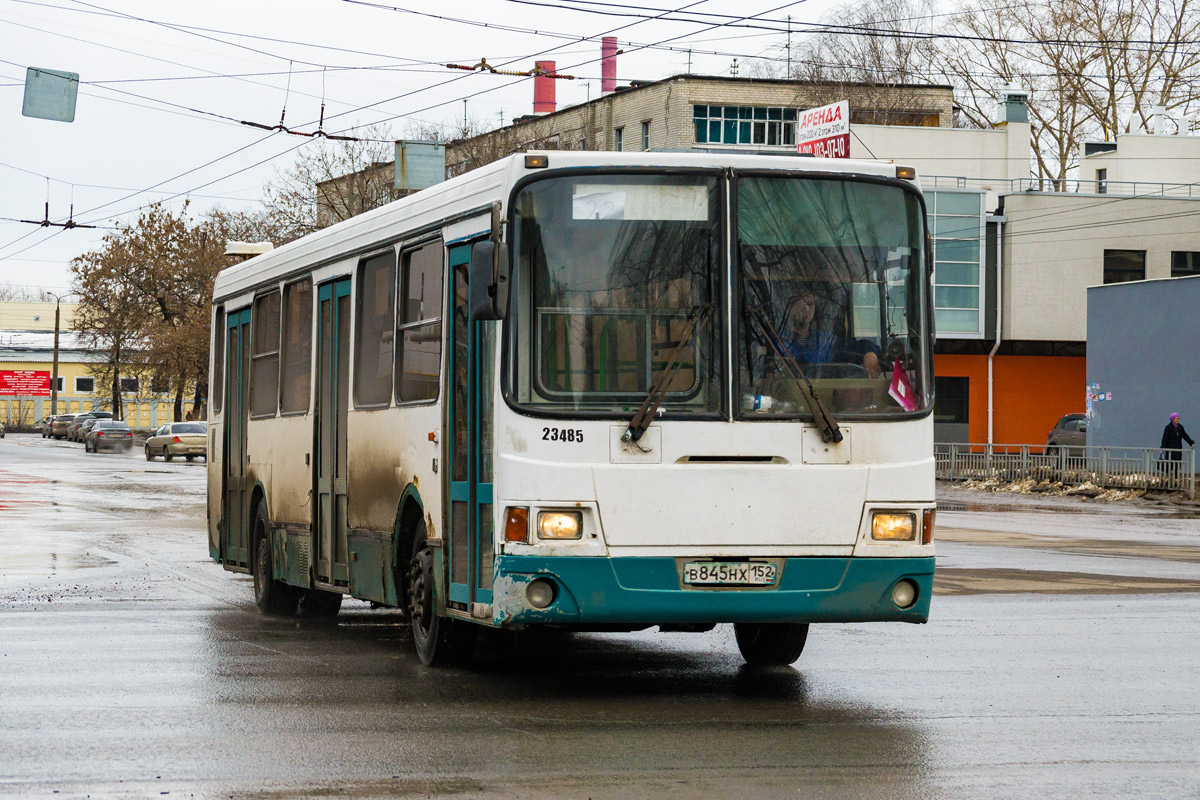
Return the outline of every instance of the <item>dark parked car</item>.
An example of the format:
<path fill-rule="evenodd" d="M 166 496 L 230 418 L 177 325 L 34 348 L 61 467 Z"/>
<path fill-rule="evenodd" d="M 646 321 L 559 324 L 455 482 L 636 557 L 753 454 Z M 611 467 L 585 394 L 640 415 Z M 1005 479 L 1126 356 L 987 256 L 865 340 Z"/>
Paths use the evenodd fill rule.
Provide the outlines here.
<path fill-rule="evenodd" d="M 112 415 L 110 412 L 100 411 L 90 411 L 75 416 L 68 428 L 67 435 L 67 439 L 71 441 L 84 442 L 84 432 L 80 430 L 83 424 L 87 419 L 111 419 Z"/>
<path fill-rule="evenodd" d="M 99 452 L 105 449 L 120 449 L 126 452 L 131 451 L 133 443 L 132 432 L 124 421 L 107 419 L 103 420 L 96 420 L 84 438 L 85 452 Z"/>
<path fill-rule="evenodd" d="M 76 441 L 82 442 L 86 441 L 86 435 L 99 420 L 98 418 L 87 418 L 78 427 L 75 434 Z"/>
<path fill-rule="evenodd" d="M 1086 445 L 1087 418 L 1085 414 L 1078 413 L 1064 415 L 1048 433 L 1046 448 L 1046 454 L 1056 454 L 1059 448 L 1066 448 L 1069 455 L 1080 454 Z"/>

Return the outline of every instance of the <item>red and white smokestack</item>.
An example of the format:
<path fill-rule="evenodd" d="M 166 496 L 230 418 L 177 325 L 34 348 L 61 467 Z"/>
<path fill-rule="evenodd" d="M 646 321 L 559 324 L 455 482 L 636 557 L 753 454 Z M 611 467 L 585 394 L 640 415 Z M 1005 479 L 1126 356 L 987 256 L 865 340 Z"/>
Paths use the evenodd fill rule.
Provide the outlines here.
<path fill-rule="evenodd" d="M 616 58 L 618 50 L 616 37 L 602 37 L 602 67 L 601 90 L 602 95 L 613 93 L 616 89 L 617 72 L 616 65 Z"/>
<path fill-rule="evenodd" d="M 552 61 L 538 61 L 534 63 L 537 70 L 534 81 L 534 93 L 533 114 L 544 114 L 553 113 L 556 109 L 556 94 L 555 79 L 550 75 L 555 72 L 556 62 Z"/>

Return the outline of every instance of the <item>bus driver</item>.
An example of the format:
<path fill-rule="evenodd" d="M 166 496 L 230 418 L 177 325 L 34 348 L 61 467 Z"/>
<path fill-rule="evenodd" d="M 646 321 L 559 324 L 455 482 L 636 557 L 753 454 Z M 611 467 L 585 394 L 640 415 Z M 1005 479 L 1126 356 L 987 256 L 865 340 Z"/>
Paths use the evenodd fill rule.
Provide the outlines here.
<path fill-rule="evenodd" d="M 816 311 L 816 300 L 814 292 L 808 287 L 789 299 L 784 324 L 779 334 L 779 344 L 799 365 L 835 362 L 858 363 L 861 357 L 861 364 L 869 377 L 878 377 L 881 373 L 879 355 L 881 351 L 875 344 L 866 340 L 848 339 L 812 326 Z"/>

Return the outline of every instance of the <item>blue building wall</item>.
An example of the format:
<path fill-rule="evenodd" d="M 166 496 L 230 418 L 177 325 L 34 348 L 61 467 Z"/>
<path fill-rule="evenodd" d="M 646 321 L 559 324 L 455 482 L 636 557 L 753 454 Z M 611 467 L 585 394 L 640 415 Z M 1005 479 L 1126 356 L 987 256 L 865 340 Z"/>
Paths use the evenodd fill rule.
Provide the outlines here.
<path fill-rule="evenodd" d="M 1200 439 L 1200 276 L 1093 286 L 1087 289 L 1087 374 L 1089 423 L 1087 441 L 1093 446 L 1158 447 L 1170 413 L 1177 412 L 1192 439 Z"/>

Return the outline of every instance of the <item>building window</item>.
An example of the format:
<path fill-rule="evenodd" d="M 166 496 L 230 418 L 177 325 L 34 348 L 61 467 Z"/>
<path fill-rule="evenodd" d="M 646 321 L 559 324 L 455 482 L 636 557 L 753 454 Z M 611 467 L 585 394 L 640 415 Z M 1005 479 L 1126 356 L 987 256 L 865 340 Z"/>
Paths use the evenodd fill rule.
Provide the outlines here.
<path fill-rule="evenodd" d="M 795 144 L 796 109 L 779 107 L 695 105 L 693 109 L 695 143 L 704 144 L 790 146 Z"/>
<path fill-rule="evenodd" d="M 1200 252 L 1192 251 L 1173 251 L 1171 259 L 1171 277 L 1183 277 L 1196 275 L 1200 275 Z"/>
<path fill-rule="evenodd" d="M 358 406 L 387 406 L 392 393 L 392 380 L 396 269 L 396 258 L 393 251 L 363 261 L 360 267 L 357 296 L 357 323 L 355 341 L 356 354 L 355 369 L 355 399 Z"/>
<path fill-rule="evenodd" d="M 1107 194 L 1107 169 L 1097 169 L 1096 174 L 1096 186 L 1098 194 Z"/>
<path fill-rule="evenodd" d="M 403 255 L 400 294 L 401 302 L 397 310 L 396 399 L 398 403 L 429 401 L 438 398 L 442 344 L 443 250 L 440 242 L 433 242 Z"/>
<path fill-rule="evenodd" d="M 136 377 L 122 377 L 119 382 L 120 390 L 123 394 L 131 394 L 136 395 L 139 391 L 139 379 Z"/>
<path fill-rule="evenodd" d="M 641 125 L 641 148 L 644 152 L 650 150 L 650 128 L 651 124 L 650 121 L 644 121 Z"/>
<path fill-rule="evenodd" d="M 983 316 L 981 283 L 983 277 L 984 207 L 985 193 L 972 191 L 932 191 L 926 193 L 927 206 L 932 233 L 935 282 L 935 327 L 939 337 L 982 336 Z"/>
<path fill-rule="evenodd" d="M 970 439 L 969 414 L 969 379 L 964 377 L 935 377 L 935 392 L 934 417 L 935 440 L 944 443 L 968 443 Z"/>
<path fill-rule="evenodd" d="M 1104 252 L 1104 266 L 1103 284 L 1109 284 L 1145 280 L 1145 251 L 1129 250 L 1106 250 Z"/>
<path fill-rule="evenodd" d="M 95 389 L 95 381 L 94 377 L 76 377 L 74 380 L 74 391 L 78 394 L 87 394 L 94 393 Z M 60 377 L 59 391 L 62 391 L 62 386 L 61 384 L 62 378 Z"/>
<path fill-rule="evenodd" d="M 253 318 L 251 372 L 250 412 L 252 417 L 268 417 L 276 415 L 278 400 L 280 322 L 280 292 L 274 291 L 254 299 Z"/>
<path fill-rule="evenodd" d="M 624 129 L 622 127 L 614 129 L 613 149 L 616 151 L 623 151 L 623 137 Z"/>
<path fill-rule="evenodd" d="M 935 377 L 935 394 L 934 417 L 935 423 L 944 423 L 965 424 L 969 423 L 969 378 L 963 377 Z"/>
<path fill-rule="evenodd" d="M 306 279 L 284 286 L 282 346 L 281 391 L 281 413 L 301 413 L 308 410 L 310 397 L 311 353 L 313 313 L 313 288 L 310 280 Z"/>
<path fill-rule="evenodd" d="M 170 381 L 166 378 L 153 377 L 151 381 L 150 392 L 153 394 L 170 394 Z"/>

